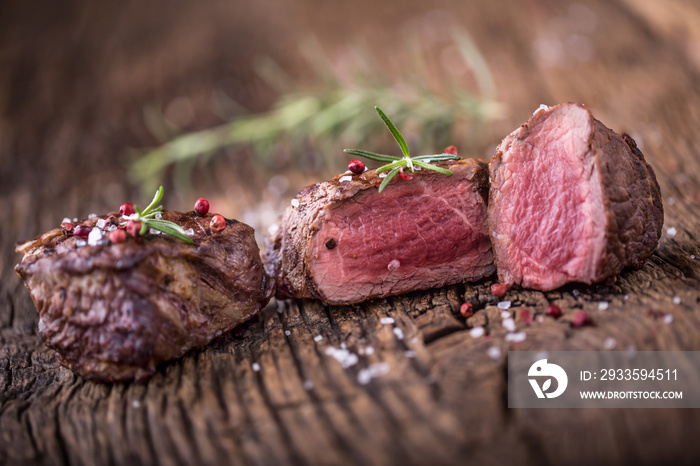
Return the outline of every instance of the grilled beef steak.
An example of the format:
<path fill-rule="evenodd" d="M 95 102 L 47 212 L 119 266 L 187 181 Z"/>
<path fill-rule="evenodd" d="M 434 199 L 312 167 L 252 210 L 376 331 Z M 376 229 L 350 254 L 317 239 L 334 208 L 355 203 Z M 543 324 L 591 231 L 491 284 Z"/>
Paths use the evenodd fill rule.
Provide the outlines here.
<path fill-rule="evenodd" d="M 495 261 L 500 279 L 504 284 L 515 284 L 542 290 L 552 290 L 570 282 L 593 283 L 617 274 L 626 266 L 640 267 L 653 252 L 660 237 L 663 220 L 663 213 L 659 187 L 652 169 L 647 163 L 631 137 L 617 134 L 595 119 L 586 107 L 576 104 L 568 103 L 537 111 L 530 120 L 504 139 L 490 165 L 490 195 L 488 213 Z"/>
<path fill-rule="evenodd" d="M 450 176 L 426 170 L 416 172 L 412 181 L 393 180 L 380 195 L 377 189 L 382 180 L 373 170 L 355 176 L 345 175 L 306 188 L 292 201 L 266 254 L 266 267 L 269 274 L 275 277 L 278 297 L 319 298 L 329 303 L 346 304 L 422 289 L 432 288 L 467 280 L 476 280 L 493 273 L 494 269 L 486 222 L 487 173 L 484 164 L 471 159 L 436 164 L 453 171 L 454 175 Z"/>
<path fill-rule="evenodd" d="M 248 319 L 264 306 L 272 295 L 272 284 L 265 274 L 251 227 L 230 219 L 225 229 L 215 234 L 208 226 L 212 216 L 165 211 L 162 217 L 192 231 L 193 246 L 167 235 L 149 234 L 142 238 L 128 237 L 124 242 L 112 244 L 106 238 L 90 243 L 57 229 L 17 247 L 25 256 L 15 268 L 28 289 L 40 315 L 38 328 L 47 345 L 56 350 L 60 363 L 86 378 L 111 381 L 145 378 L 153 373 L 158 363 L 179 357 L 191 349 L 204 346 L 215 337 Z M 104 219 L 92 218 L 82 223 L 91 228 L 105 224 Z"/>

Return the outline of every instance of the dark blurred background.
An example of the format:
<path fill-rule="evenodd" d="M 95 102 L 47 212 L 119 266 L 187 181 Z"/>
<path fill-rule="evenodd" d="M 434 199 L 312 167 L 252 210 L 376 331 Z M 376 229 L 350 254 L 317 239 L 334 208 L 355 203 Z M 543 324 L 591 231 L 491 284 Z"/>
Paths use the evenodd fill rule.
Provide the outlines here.
<path fill-rule="evenodd" d="M 167 208 L 188 209 L 198 196 L 210 197 L 217 211 L 264 229 L 300 187 L 343 171 L 350 158 L 341 152 L 344 146 L 397 152 L 371 107 L 379 104 L 397 122 L 415 152 L 438 153 L 448 144 L 457 144 L 461 155 L 489 158 L 502 137 L 526 119 L 538 105 L 577 100 L 591 107 L 597 117 L 616 130 L 631 132 L 651 152 L 662 144 L 663 123 L 653 116 L 660 109 L 683 105 L 684 93 L 698 84 L 687 79 L 700 68 L 700 9 L 696 2 L 636 0 L 566 2 L 546 0 L 458 2 L 454 1 L 337 2 L 272 0 L 264 2 L 208 1 L 96 2 L 5 1 L 0 4 L 0 132 L 1 188 L 13 239 L 27 238 L 58 224 L 62 218 L 115 209 L 122 201 L 147 202 L 155 186 L 165 184 Z"/>

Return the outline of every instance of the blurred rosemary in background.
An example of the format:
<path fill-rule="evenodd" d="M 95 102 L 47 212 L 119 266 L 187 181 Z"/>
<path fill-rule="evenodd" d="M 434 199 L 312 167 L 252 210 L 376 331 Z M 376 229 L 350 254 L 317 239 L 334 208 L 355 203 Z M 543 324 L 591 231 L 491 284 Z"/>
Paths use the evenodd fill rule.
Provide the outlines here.
<path fill-rule="evenodd" d="M 405 61 L 408 65 L 406 73 L 393 79 L 384 73 L 377 57 L 366 49 L 354 49 L 352 55 L 357 63 L 344 63 L 341 70 L 328 58 L 315 40 L 309 39 L 302 44 L 301 50 L 317 81 L 308 86 L 291 79 L 273 59 L 261 58 L 255 71 L 279 94 L 271 111 L 260 114 L 245 114 L 217 127 L 186 133 L 170 128 L 170 139 L 161 146 L 146 153 L 131 165 L 131 178 L 147 190 L 159 185 L 169 167 L 174 165 L 176 179 L 186 177 L 195 162 L 205 160 L 229 146 L 244 146 L 250 149 L 256 159 L 277 171 L 280 167 L 275 152 L 283 149 L 288 155 L 287 163 L 290 170 L 337 173 L 345 167 L 350 158 L 342 153 L 343 146 L 368 144 L 385 133 L 384 124 L 370 111 L 376 104 L 385 109 L 397 124 L 410 129 L 409 142 L 415 144 L 419 150 L 438 151 L 451 144 L 459 145 L 460 154 L 467 154 L 479 144 L 486 125 L 502 115 L 502 107 L 497 101 L 494 81 L 486 62 L 470 37 L 463 29 L 452 28 L 451 38 L 460 63 L 436 65 L 435 57 L 426 52 L 417 37 L 408 42 Z M 457 81 L 448 68 L 468 69 L 473 81 L 471 87 Z M 219 95 L 217 104 L 238 105 Z M 159 126 L 151 112 L 149 126 Z"/>

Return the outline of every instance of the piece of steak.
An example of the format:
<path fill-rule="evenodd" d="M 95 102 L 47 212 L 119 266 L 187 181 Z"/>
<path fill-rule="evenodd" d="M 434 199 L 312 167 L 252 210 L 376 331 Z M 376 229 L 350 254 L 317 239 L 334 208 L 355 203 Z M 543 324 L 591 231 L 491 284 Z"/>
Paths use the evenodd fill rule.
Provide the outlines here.
<path fill-rule="evenodd" d="M 106 238 L 90 244 L 78 237 L 68 235 L 60 229 L 53 230 L 17 247 L 25 256 L 15 269 L 29 291 L 40 315 L 38 328 L 47 345 L 56 350 L 60 363 L 86 378 L 107 381 L 142 379 L 152 374 L 158 363 L 177 358 L 194 348 L 200 347 L 251 317 L 267 303 L 273 292 L 273 284 L 265 274 L 252 228 L 240 222 L 227 219 L 224 231 L 214 233 L 208 228 L 212 216 L 164 211 L 161 217 L 191 230 L 192 245 L 166 235 L 149 234 L 142 238 L 128 237 L 125 242 L 112 244 Z M 102 217 L 85 220 L 82 224 L 92 228 L 109 224 Z"/>
<path fill-rule="evenodd" d="M 653 171 L 630 136 L 617 134 L 595 119 L 587 108 L 579 104 L 567 103 L 537 111 L 530 120 L 503 140 L 490 164 L 490 195 L 488 213 L 495 261 L 501 282 L 542 290 L 552 290 L 570 282 L 594 283 L 618 274 L 624 267 L 641 267 L 659 242 L 663 220 L 663 213 L 660 190 Z"/>
<path fill-rule="evenodd" d="M 377 189 L 382 180 L 373 169 L 358 175 L 344 175 L 308 187 L 299 193 L 283 216 L 280 226 L 265 253 L 266 270 L 276 279 L 278 297 L 317 298 L 333 304 L 346 304 L 466 281 L 476 280 L 492 274 L 494 269 L 486 221 L 487 171 L 484 163 L 471 159 L 436 164 L 453 171 L 454 175 L 450 176 L 426 170 L 417 171 L 412 181 L 393 180 L 380 195 Z"/>

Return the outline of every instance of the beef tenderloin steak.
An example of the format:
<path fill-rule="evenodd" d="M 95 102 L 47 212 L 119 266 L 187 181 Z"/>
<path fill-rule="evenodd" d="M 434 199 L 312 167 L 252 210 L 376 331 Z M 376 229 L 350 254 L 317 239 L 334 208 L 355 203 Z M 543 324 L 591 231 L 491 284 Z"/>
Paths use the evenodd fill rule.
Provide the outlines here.
<path fill-rule="evenodd" d="M 378 187 L 382 180 L 373 169 L 357 175 L 344 175 L 308 187 L 299 193 L 283 216 L 281 223 L 265 253 L 266 270 L 276 281 L 278 297 L 317 298 L 332 304 L 346 304 L 466 281 L 478 280 L 495 272 L 486 222 L 487 171 L 484 163 L 472 159 L 437 163 L 442 167 L 450 169 L 454 174 L 450 176 L 427 170 L 417 171 L 411 181 L 393 180 L 382 193 L 378 193 Z"/>
<path fill-rule="evenodd" d="M 252 228 L 234 220 L 227 220 L 225 230 L 213 233 L 209 226 L 212 215 L 202 216 L 196 214 L 165 211 L 161 217 L 192 231 L 193 246 L 167 235 L 149 234 L 140 238 L 128 237 L 124 242 L 112 244 L 105 237 L 94 246 L 57 228 L 17 247 L 25 256 L 15 269 L 29 291 L 40 315 L 38 329 L 46 344 L 55 350 L 62 364 L 85 378 L 106 381 L 116 381 L 146 378 L 154 372 L 158 363 L 178 358 L 193 348 L 201 347 L 251 317 L 267 303 L 272 294 L 272 283 L 265 274 Z M 81 224 L 93 228 L 110 223 L 104 217 L 85 220 Z"/>
<path fill-rule="evenodd" d="M 625 134 L 619 135 L 594 118 L 587 108 L 580 104 L 566 103 L 554 107 L 538 110 L 531 119 L 504 139 L 490 163 L 490 193 L 488 213 L 494 257 L 500 281 L 508 285 L 516 284 L 545 291 L 555 289 L 569 282 L 595 283 L 617 274 L 625 267 L 640 267 L 653 252 L 659 240 L 663 222 L 663 213 L 660 190 L 651 166 L 647 164 L 632 138 Z"/>

